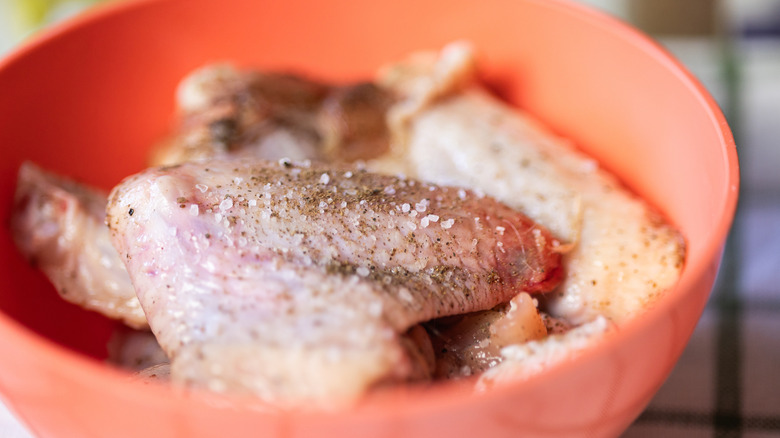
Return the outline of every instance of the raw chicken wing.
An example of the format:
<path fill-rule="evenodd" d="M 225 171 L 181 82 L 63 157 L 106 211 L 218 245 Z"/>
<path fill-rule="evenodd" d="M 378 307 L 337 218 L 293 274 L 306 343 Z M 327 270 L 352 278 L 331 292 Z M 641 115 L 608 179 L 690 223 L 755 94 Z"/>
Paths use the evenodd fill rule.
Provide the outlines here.
<path fill-rule="evenodd" d="M 487 309 L 508 301 L 522 291 L 537 293 L 552 289 L 561 277 L 558 243 L 545 229 L 497 201 L 461 189 L 437 186 L 398 177 L 313 165 L 233 159 L 151 169 L 125 180 L 110 195 L 107 219 L 115 245 L 125 262 L 153 331 L 172 362 L 173 381 L 223 391 L 250 393 L 277 403 L 351 399 L 379 384 L 427 377 L 414 362 L 406 331 L 420 322 L 439 317 Z"/>

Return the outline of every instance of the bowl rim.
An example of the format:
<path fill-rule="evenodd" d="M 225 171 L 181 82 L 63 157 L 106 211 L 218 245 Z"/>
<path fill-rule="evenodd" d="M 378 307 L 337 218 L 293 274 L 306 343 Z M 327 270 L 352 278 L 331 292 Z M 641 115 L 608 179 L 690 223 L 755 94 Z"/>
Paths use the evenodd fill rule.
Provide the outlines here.
<path fill-rule="evenodd" d="M 721 254 L 736 211 L 740 181 L 739 166 L 735 142 L 725 117 L 715 100 L 693 74 L 665 48 L 645 34 L 619 19 L 597 9 L 569 0 L 525 0 L 589 22 L 593 26 L 627 43 L 657 63 L 676 78 L 700 103 L 717 134 L 726 174 L 727 187 L 711 234 L 704 243 L 702 251 L 707 254 Z M 198 397 L 183 396 L 163 385 L 138 385 L 127 380 L 127 372 L 107 366 L 40 335 L 0 310 L 0 337 L 30 348 L 33 354 L 57 363 L 61 374 L 94 387 L 109 384 L 123 390 L 123 397 L 145 404 L 154 399 L 159 403 L 170 403 L 173 397 L 186 404 L 207 402 L 211 396 L 205 392 Z M 526 382 L 512 382 L 482 393 L 470 394 L 473 400 L 482 400 L 505 396 L 507 392 L 515 392 L 519 386 L 532 384 L 542 378 L 554 378 L 575 362 L 595 356 L 637 333 L 646 329 L 679 303 L 684 295 L 675 291 L 689 289 L 711 269 L 719 263 L 719 255 L 716 260 L 696 260 L 686 265 L 678 283 L 660 300 L 640 316 L 621 323 L 620 330 L 615 330 L 580 353 L 550 366 Z M 9 51 L 0 60 L 0 72 L 26 56 L 73 30 L 109 17 L 170 0 L 125 0 L 95 5 L 88 11 L 43 30 Z M 342 414 L 360 412 L 361 417 L 378 415 L 384 419 L 389 411 L 394 415 L 423 415 L 461 403 L 461 399 L 455 395 L 463 392 L 463 385 L 449 383 L 425 388 L 423 402 L 397 404 L 393 399 L 399 393 L 418 393 L 413 389 L 392 390 L 392 394 L 367 397 L 366 402 L 338 411 Z M 311 416 L 329 416 L 333 413 L 312 411 L 302 413 Z M 239 403 L 234 408 L 252 411 L 251 407 Z M 24 418 L 24 413 L 16 414 L 32 427 Z M 10 410 L 14 410 L 13 403 L 6 403 Z M 0 396 L 5 399 L 4 389 Z M 392 403 L 393 409 L 386 409 Z"/>

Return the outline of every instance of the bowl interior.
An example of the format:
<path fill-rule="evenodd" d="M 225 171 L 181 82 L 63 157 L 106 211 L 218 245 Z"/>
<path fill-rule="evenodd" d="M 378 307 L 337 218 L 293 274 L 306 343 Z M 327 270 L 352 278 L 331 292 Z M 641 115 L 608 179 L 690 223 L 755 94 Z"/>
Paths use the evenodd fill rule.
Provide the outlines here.
<path fill-rule="evenodd" d="M 653 323 L 654 313 L 668 311 L 698 276 L 715 265 L 736 204 L 737 176 L 736 153 L 726 124 L 714 103 L 694 80 L 658 47 L 630 29 L 602 15 L 574 5 L 546 0 L 435 1 L 401 0 L 365 2 L 338 0 L 315 2 L 160 0 L 111 5 L 75 22 L 60 27 L 0 62 L 0 216 L 6 224 L 18 167 L 24 159 L 107 189 L 124 177 L 143 168 L 149 148 L 170 128 L 173 117 L 173 91 L 181 76 L 208 62 L 227 61 L 258 68 L 295 70 L 326 79 L 345 80 L 370 77 L 377 67 L 419 49 L 436 49 L 455 39 L 471 40 L 479 52 L 486 79 L 510 102 L 526 109 L 617 173 L 634 190 L 652 202 L 680 228 L 688 242 L 688 259 L 681 285 L 636 325 Z M 0 229 L 0 274 L 6 281 L 0 292 L 0 327 L 18 323 L 50 340 L 36 345 L 36 354 L 51 358 L 67 357 L 74 350 L 96 358 L 105 357 L 105 342 L 114 324 L 62 302 L 43 278 L 17 255 L 6 226 Z M 110 385 L 118 376 L 109 373 L 98 378 Z"/>

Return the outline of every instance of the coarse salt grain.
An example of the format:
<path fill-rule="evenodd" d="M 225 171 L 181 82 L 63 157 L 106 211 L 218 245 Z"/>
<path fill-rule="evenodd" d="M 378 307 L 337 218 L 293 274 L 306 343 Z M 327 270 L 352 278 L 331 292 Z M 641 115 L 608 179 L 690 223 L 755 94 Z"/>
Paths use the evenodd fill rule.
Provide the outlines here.
<path fill-rule="evenodd" d="M 407 222 L 407 227 L 413 231 L 417 229 L 417 225 L 413 222 Z"/>
<path fill-rule="evenodd" d="M 208 186 L 204 184 L 196 184 L 195 187 L 197 189 L 202 193 L 204 193 L 208 190 Z"/>
<path fill-rule="evenodd" d="M 256 199 L 252 199 L 248 201 L 248 205 L 251 207 L 255 207 L 257 205 L 257 201 Z"/>
<path fill-rule="evenodd" d="M 364 277 L 368 276 L 370 272 L 370 271 L 367 267 L 363 266 L 357 268 L 356 272 L 359 276 Z"/>
<path fill-rule="evenodd" d="M 427 228 L 428 226 L 430 221 L 428 217 L 426 216 L 421 219 L 421 223 L 420 224 L 422 228 Z"/>
<path fill-rule="evenodd" d="M 396 193 L 396 191 L 394 187 L 392 186 L 386 186 L 383 191 L 384 191 L 385 194 L 392 195 Z"/>
<path fill-rule="evenodd" d="M 441 226 L 443 229 L 447 229 L 451 228 L 454 224 L 454 219 L 449 219 L 441 222 Z"/>
<path fill-rule="evenodd" d="M 329 175 L 327 173 L 323 173 L 320 178 L 320 183 L 326 185 L 329 183 L 330 179 Z"/>
<path fill-rule="evenodd" d="M 496 226 L 496 230 L 498 233 L 498 234 L 503 236 L 506 229 L 505 227 L 501 226 Z"/>
<path fill-rule="evenodd" d="M 354 174 L 350 171 L 346 171 L 344 174 L 345 178 L 351 178 L 353 175 Z"/>
<path fill-rule="evenodd" d="M 466 198 L 467 194 L 465 190 L 463 189 L 459 189 L 458 192 L 458 197 L 462 200 Z"/>
<path fill-rule="evenodd" d="M 224 212 L 224 211 L 228 210 L 233 207 L 233 200 L 230 198 L 225 198 L 219 205 L 219 209 Z"/>
<path fill-rule="evenodd" d="M 199 214 L 199 206 L 196 204 L 192 204 L 190 207 L 190 214 L 193 216 L 198 216 Z"/>
<path fill-rule="evenodd" d="M 425 212 L 429 203 L 428 199 L 424 199 L 419 202 L 415 204 L 415 210 L 419 212 Z"/>
<path fill-rule="evenodd" d="M 218 213 L 216 213 L 214 217 L 216 222 L 218 223 L 222 221 L 222 214 Z"/>
<path fill-rule="evenodd" d="M 411 207 L 410 204 L 406 203 L 405 203 L 401 206 L 402 212 L 406 213 L 410 211 Z"/>
<path fill-rule="evenodd" d="M 425 217 L 427 217 L 429 221 L 434 222 L 438 222 L 439 218 L 439 216 L 438 215 L 430 214 Z"/>

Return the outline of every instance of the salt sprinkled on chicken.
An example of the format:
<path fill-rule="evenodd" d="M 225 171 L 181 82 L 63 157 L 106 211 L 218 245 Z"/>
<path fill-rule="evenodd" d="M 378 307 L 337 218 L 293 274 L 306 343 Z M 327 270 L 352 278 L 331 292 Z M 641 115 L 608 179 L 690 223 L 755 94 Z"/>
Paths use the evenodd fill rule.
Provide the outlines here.
<path fill-rule="evenodd" d="M 560 277 L 560 254 L 554 248 L 554 237 L 518 212 L 488 197 L 458 196 L 458 190 L 360 170 L 342 171 L 313 164 L 308 168 L 287 160 L 279 163 L 242 159 L 204 162 L 191 162 L 175 167 L 151 169 L 125 180 L 110 195 L 108 220 L 114 242 L 135 284 L 139 300 L 163 349 L 172 359 L 172 380 L 182 384 L 249 393 L 273 400 L 303 400 L 351 397 L 380 382 L 413 378 L 413 357 L 401 339 L 411 326 L 435 318 L 493 308 L 523 291 L 539 293 L 554 288 Z M 194 216 L 180 207 L 180 197 L 215 214 Z M 324 351 L 337 349 L 343 359 L 336 364 L 324 359 Z M 508 222 L 517 233 L 496 234 L 492 229 Z M 247 208 L 261 191 L 264 207 Z M 211 189 L 203 193 L 196 185 L 208 183 Z M 471 218 L 484 217 L 484 230 Z M 446 217 L 436 228 L 429 225 Z M 385 188 L 393 186 L 395 193 L 386 193 Z M 399 205 L 404 214 L 394 214 Z M 166 230 L 177 229 L 175 237 Z"/>
<path fill-rule="evenodd" d="M 231 198 L 227 198 L 220 202 L 219 206 L 219 210 L 223 212 L 227 211 L 233 207 L 233 201 Z"/>

